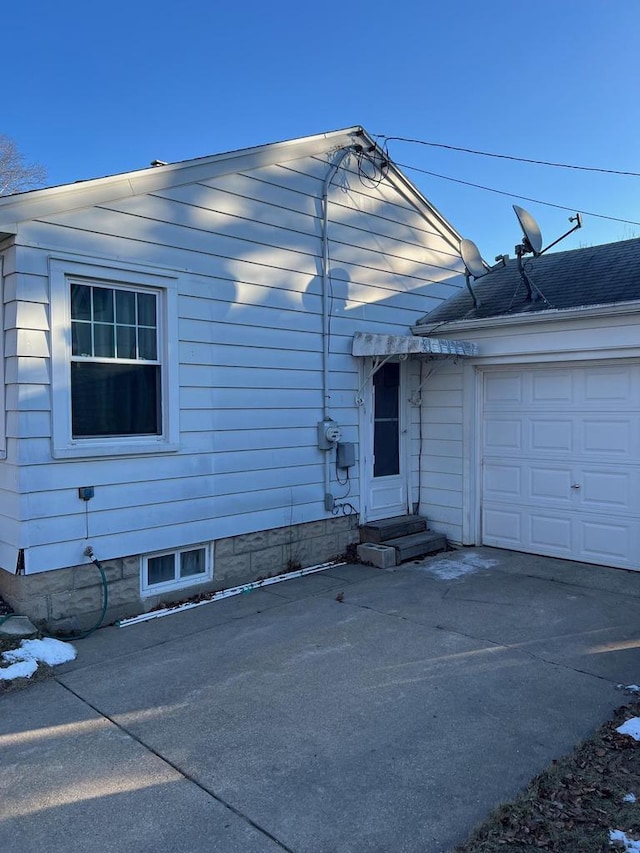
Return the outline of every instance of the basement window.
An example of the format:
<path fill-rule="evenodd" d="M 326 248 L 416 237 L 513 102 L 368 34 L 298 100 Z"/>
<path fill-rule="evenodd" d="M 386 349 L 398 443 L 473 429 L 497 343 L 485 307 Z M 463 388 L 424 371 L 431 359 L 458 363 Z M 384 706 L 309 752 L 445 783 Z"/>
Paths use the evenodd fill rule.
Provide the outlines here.
<path fill-rule="evenodd" d="M 149 595 L 204 582 L 212 577 L 212 566 L 209 547 L 202 545 L 178 550 L 159 553 L 143 557 L 142 564 L 141 591 L 142 595 Z"/>

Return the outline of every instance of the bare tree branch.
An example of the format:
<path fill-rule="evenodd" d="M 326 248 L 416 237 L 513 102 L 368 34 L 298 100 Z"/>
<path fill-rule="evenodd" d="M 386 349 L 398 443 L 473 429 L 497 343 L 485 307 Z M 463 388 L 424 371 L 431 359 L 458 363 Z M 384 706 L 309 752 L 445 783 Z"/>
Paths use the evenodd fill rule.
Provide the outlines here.
<path fill-rule="evenodd" d="M 33 163 L 27 163 L 12 139 L 4 134 L 0 134 L 0 196 L 12 194 L 42 185 L 46 179 L 46 169 L 41 164 Z"/>

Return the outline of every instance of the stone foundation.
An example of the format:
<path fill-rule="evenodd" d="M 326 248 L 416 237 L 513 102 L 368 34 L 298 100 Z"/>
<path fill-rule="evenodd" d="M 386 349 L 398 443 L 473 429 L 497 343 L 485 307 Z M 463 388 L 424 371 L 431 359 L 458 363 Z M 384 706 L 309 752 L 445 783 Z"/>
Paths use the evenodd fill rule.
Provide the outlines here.
<path fill-rule="evenodd" d="M 356 543 L 359 539 L 357 516 L 339 517 L 221 539 L 214 541 L 214 571 L 212 580 L 157 595 L 140 597 L 140 555 L 101 561 L 108 583 L 109 603 L 103 624 L 148 611 L 159 604 L 173 604 L 202 592 L 215 591 L 332 560 L 344 554 L 348 546 Z M 103 587 L 100 573 L 93 563 L 29 575 L 15 575 L 0 569 L 0 594 L 17 613 L 27 616 L 37 626 L 48 630 L 63 632 L 81 631 L 93 626 L 99 617 L 103 606 Z"/>

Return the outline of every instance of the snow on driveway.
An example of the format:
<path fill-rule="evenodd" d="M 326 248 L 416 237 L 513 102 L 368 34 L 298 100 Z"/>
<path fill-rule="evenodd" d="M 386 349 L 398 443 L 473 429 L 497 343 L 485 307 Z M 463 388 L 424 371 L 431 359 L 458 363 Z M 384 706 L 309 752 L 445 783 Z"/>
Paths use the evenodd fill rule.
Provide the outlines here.
<path fill-rule="evenodd" d="M 30 678 L 36 671 L 40 662 L 53 666 L 74 660 L 78 652 L 72 644 L 51 638 L 22 640 L 19 648 L 7 651 L 2 654 L 2 658 L 9 666 L 0 667 L 0 680 L 12 680 L 16 678 Z"/>

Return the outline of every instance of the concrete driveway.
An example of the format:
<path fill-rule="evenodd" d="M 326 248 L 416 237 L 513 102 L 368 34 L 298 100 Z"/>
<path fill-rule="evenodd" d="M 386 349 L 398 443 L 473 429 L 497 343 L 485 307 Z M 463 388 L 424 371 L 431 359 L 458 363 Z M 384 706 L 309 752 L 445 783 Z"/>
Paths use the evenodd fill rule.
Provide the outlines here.
<path fill-rule="evenodd" d="M 615 686 L 640 681 L 640 574 L 482 548 L 444 554 L 389 572 L 361 566 L 343 566 L 137 626 L 105 629 L 78 643 L 78 660 L 55 670 L 58 677 L 0 697 L 0 850 L 25 852 L 148 851 L 244 853 L 402 853 L 433 853 L 450 849 L 497 803 L 513 796 L 530 778 L 592 731 L 625 698 Z"/>

